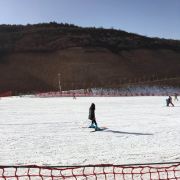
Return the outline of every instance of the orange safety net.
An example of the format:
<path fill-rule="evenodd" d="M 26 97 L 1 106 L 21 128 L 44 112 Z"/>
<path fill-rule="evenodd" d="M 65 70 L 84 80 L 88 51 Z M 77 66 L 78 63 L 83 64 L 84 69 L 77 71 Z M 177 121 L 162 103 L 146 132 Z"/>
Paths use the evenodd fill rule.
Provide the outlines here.
<path fill-rule="evenodd" d="M 62 179 L 72 180 L 127 180 L 180 180 L 180 163 L 173 164 L 165 164 L 143 165 L 103 165 L 105 164 L 99 165 L 78 166 L 66 167 L 56 167 L 34 166 L 0 166 L 0 180 L 64 180 Z"/>

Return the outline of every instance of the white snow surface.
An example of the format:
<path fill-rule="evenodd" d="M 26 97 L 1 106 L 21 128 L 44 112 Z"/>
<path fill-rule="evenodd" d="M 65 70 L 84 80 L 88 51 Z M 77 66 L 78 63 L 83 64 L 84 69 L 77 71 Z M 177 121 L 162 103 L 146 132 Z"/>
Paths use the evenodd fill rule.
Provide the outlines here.
<path fill-rule="evenodd" d="M 142 97 L 80 97 L 75 100 L 71 97 L 47 98 L 15 97 L 0 98 L 0 165 L 65 165 L 112 164 L 147 163 L 180 161 L 180 101 L 174 102 L 176 107 L 166 107 L 165 101 L 166 97 L 160 96 L 144 96 Z M 96 117 L 99 127 L 107 127 L 107 130 L 93 132 L 93 129 L 87 128 L 91 122 L 88 118 L 89 107 L 93 101 L 96 106 Z"/>

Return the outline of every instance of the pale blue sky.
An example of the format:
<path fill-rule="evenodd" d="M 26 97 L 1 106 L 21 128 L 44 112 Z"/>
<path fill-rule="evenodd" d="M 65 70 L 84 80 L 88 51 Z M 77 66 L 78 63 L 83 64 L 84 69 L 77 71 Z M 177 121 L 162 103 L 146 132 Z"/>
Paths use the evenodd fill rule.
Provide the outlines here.
<path fill-rule="evenodd" d="M 45 22 L 55 21 L 59 23 L 62 22 L 72 23 L 79 26 L 88 27 L 94 26 L 99 27 L 109 28 L 114 27 L 114 28 L 149 36 L 152 37 L 160 37 L 176 39 L 180 39 L 180 0 L 0 0 L 0 24 L 31 24 Z"/>

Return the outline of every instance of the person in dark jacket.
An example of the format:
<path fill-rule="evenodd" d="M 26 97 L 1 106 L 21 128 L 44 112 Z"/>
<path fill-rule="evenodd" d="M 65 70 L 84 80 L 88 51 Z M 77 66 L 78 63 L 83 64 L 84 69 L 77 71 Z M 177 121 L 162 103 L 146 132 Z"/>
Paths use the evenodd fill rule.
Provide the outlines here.
<path fill-rule="evenodd" d="M 94 128 L 98 128 L 95 116 L 95 105 L 96 104 L 92 103 L 89 109 L 89 117 L 88 117 L 92 122 L 90 126 L 89 127 L 91 128 L 96 127 Z M 94 124 L 95 124 L 95 125 L 94 126 Z"/>
<path fill-rule="evenodd" d="M 174 105 L 172 102 L 172 97 L 170 95 L 167 100 L 166 98 L 167 105 L 168 107 L 170 103 L 173 107 Z"/>

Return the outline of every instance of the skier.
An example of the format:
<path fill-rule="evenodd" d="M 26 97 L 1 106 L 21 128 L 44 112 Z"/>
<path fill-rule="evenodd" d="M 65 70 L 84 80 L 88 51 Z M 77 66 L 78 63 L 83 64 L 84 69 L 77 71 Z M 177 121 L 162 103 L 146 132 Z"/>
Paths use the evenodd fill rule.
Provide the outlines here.
<path fill-rule="evenodd" d="M 73 91 L 73 99 L 76 99 L 75 93 Z"/>
<path fill-rule="evenodd" d="M 174 97 L 175 95 L 174 100 L 178 101 L 178 96 L 177 98 L 178 94 L 176 93 L 175 93 Z"/>
<path fill-rule="evenodd" d="M 170 103 L 173 107 L 174 105 L 172 102 L 172 97 L 170 95 L 167 100 L 166 98 L 167 105 L 168 107 Z"/>
<path fill-rule="evenodd" d="M 95 105 L 96 104 L 92 103 L 89 109 L 89 117 L 88 117 L 92 122 L 90 126 L 88 127 L 91 128 L 95 128 L 95 130 L 98 130 L 99 129 L 96 121 L 95 114 Z"/>

